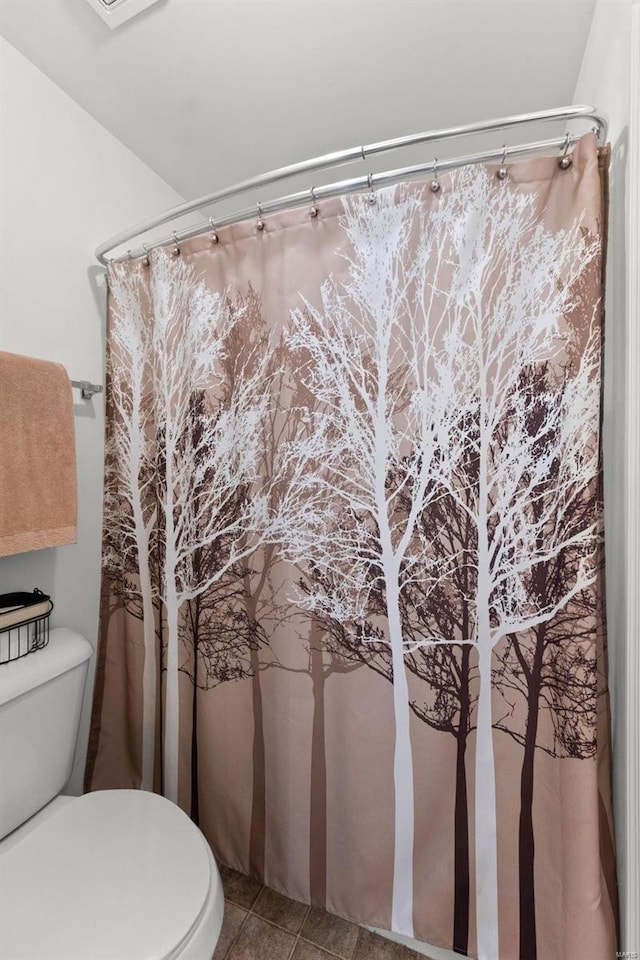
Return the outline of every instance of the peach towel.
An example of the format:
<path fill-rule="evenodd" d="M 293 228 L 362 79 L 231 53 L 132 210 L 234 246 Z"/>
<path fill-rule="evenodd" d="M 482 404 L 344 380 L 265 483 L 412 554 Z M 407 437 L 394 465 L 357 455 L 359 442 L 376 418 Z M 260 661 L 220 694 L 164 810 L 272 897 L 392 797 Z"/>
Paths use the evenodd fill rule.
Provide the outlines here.
<path fill-rule="evenodd" d="M 8 353 L 0 352 L 0 556 L 73 543 L 77 540 L 77 499 L 74 430 L 71 385 L 64 367 L 58 364 Z"/>

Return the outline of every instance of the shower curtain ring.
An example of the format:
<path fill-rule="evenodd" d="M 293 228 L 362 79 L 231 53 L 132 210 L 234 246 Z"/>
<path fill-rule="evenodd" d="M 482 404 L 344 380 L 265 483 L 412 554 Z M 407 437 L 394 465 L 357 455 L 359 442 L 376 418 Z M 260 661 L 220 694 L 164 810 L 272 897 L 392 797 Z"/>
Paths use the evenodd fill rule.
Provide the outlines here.
<path fill-rule="evenodd" d="M 212 244 L 217 244 L 219 241 L 219 237 L 215 225 L 213 218 L 209 216 L 209 223 L 211 227 L 212 232 L 210 238 Z"/>
<path fill-rule="evenodd" d="M 146 244 L 142 243 L 141 245 L 144 252 L 144 256 L 142 260 L 143 265 L 145 266 L 149 266 L 150 262 L 148 254 L 148 248 Z"/>
<path fill-rule="evenodd" d="M 178 238 L 176 232 L 171 232 L 174 239 L 174 246 L 172 250 L 172 256 L 180 256 L 180 248 L 178 244 Z"/>
<path fill-rule="evenodd" d="M 503 152 L 502 156 L 501 163 L 496 173 L 497 178 L 501 180 L 505 180 L 508 175 L 508 170 L 505 163 L 508 149 L 506 143 L 503 148 Z"/>
<path fill-rule="evenodd" d="M 562 155 L 558 162 L 560 169 L 565 170 L 569 168 L 572 164 L 572 157 L 568 153 L 570 136 L 568 132 L 566 136 Z"/>
<path fill-rule="evenodd" d="M 433 193 L 437 193 L 441 188 L 441 186 L 438 178 L 437 167 L 437 158 L 434 158 L 433 167 L 433 178 L 430 184 L 430 189 Z"/>
<path fill-rule="evenodd" d="M 262 232 L 265 228 L 265 222 L 263 218 L 263 214 L 261 206 L 259 202 L 256 203 L 258 214 L 258 219 L 256 223 L 256 229 Z"/>
<path fill-rule="evenodd" d="M 373 189 L 372 176 L 370 172 L 367 177 L 367 180 L 370 192 L 368 196 L 368 202 L 371 204 L 375 204 L 377 199 Z"/>
<path fill-rule="evenodd" d="M 311 218 L 317 218 L 319 213 L 319 209 L 316 198 L 315 193 L 315 187 L 310 187 L 310 193 L 312 204 L 309 210 L 309 214 Z"/>

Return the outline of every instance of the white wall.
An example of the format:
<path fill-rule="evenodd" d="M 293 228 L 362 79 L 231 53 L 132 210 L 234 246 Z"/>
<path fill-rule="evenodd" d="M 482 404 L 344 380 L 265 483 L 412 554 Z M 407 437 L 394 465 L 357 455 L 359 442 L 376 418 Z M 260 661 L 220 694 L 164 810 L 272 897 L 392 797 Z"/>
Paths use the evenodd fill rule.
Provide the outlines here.
<path fill-rule="evenodd" d="M 638 183 L 640 176 L 637 127 L 640 104 L 638 61 L 640 57 L 640 7 L 637 0 L 598 0 L 574 99 L 575 103 L 593 103 L 608 114 L 610 122 L 609 138 L 611 145 L 609 240 L 607 271 L 605 350 L 604 441 L 607 610 L 613 714 L 614 799 L 621 899 L 622 948 L 633 952 L 640 949 L 638 865 L 638 720 L 637 693 L 639 680 L 637 644 L 638 592 L 637 575 L 639 494 L 637 468 L 639 444 L 638 400 L 640 393 L 637 298 L 640 248 L 638 244 Z"/>
<path fill-rule="evenodd" d="M 66 366 L 70 377 L 104 384 L 104 337 L 105 289 L 95 283 L 101 275 L 92 253 L 100 241 L 129 225 L 181 200 L 179 195 L 9 44 L 0 37 L 1 234 L 0 245 L 0 349 L 60 362 Z M 55 605 L 52 624 L 71 626 L 95 644 L 97 636 L 103 456 L 103 398 L 84 403 L 76 390 L 75 421 L 78 482 L 78 544 L 0 559 L 0 592 L 37 587 L 52 595 Z M 92 688 L 88 683 L 74 769 L 67 791 L 81 791 Z"/>

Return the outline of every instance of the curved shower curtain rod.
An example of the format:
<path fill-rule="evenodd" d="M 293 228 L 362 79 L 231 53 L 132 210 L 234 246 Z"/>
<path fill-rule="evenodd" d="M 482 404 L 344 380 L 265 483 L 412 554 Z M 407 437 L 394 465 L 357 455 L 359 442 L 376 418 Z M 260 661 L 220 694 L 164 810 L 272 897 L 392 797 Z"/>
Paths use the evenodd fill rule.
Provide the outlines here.
<path fill-rule="evenodd" d="M 473 163 L 501 160 L 504 165 L 505 158 L 562 147 L 566 150 L 580 138 L 568 134 L 563 137 L 469 155 L 446 161 L 433 161 L 373 175 L 363 176 L 303 191 L 252 206 L 232 215 L 202 223 L 181 232 L 179 236 L 175 233 L 117 257 L 108 258 L 107 254 L 153 229 L 215 202 L 304 173 L 325 169 L 367 159 L 372 156 L 409 146 L 440 141 L 511 128 L 530 123 L 583 119 L 595 121 L 594 131 L 602 143 L 606 140 L 608 125 L 604 114 L 591 105 L 574 105 L 415 134 L 336 152 L 286 166 L 240 182 L 232 186 L 175 206 L 108 239 L 96 249 L 95 256 L 102 265 L 145 256 L 150 249 L 174 243 L 176 250 L 179 240 L 195 236 L 212 228 L 214 237 L 217 228 L 257 216 L 260 225 L 264 214 L 296 206 L 309 201 L 315 205 L 316 201 L 349 192 L 386 185 L 433 171 L 437 180 L 437 173 Z"/>

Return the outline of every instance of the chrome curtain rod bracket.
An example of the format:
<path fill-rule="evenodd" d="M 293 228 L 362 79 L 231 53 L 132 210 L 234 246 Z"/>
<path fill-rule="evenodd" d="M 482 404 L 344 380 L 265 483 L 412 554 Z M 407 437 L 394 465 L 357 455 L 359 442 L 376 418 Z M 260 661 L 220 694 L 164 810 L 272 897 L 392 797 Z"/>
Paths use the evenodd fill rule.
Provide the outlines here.
<path fill-rule="evenodd" d="M 103 392 L 103 386 L 86 381 L 71 380 L 72 387 L 79 389 L 81 392 L 81 398 L 84 400 L 91 400 L 94 395 Z"/>
<path fill-rule="evenodd" d="M 508 129 L 537 122 L 567 121 L 584 119 L 594 121 L 594 130 L 601 142 L 605 142 L 608 128 L 606 117 L 592 105 L 574 105 L 454 127 L 424 132 L 335 152 L 280 168 L 173 207 L 156 216 L 112 237 L 97 248 L 95 254 L 99 262 L 106 266 L 110 261 L 107 254 L 149 231 L 208 205 L 303 173 L 339 166 L 405 147 L 465 137 L 476 134 Z M 518 147 L 509 148 L 510 156 L 518 155 L 545 147 L 552 148 L 565 143 L 564 136 L 560 141 L 552 140 L 528 146 L 528 150 Z M 496 158 L 494 152 L 458 158 L 455 165 L 460 166 L 475 162 L 486 162 Z M 248 217 L 236 214 L 232 217 L 216 220 L 217 228 Z M 181 234 L 181 240 L 196 235 L 207 229 L 205 224 Z M 277 201 L 261 205 L 265 211 L 283 208 Z M 389 182 L 388 174 L 375 175 L 377 186 Z M 172 242 L 170 237 L 148 245 L 151 249 Z M 439 163 L 439 170 L 454 169 L 446 163 Z M 285 197 L 285 206 L 293 206 L 289 197 Z M 421 170 L 432 169 L 433 160 Z M 117 262 L 126 259 L 125 255 L 112 259 Z M 319 197 L 324 188 L 315 188 Z M 361 188 L 346 186 L 345 191 Z M 344 183 L 355 184 L 357 179 Z M 309 196 L 308 190 L 301 196 Z"/>

